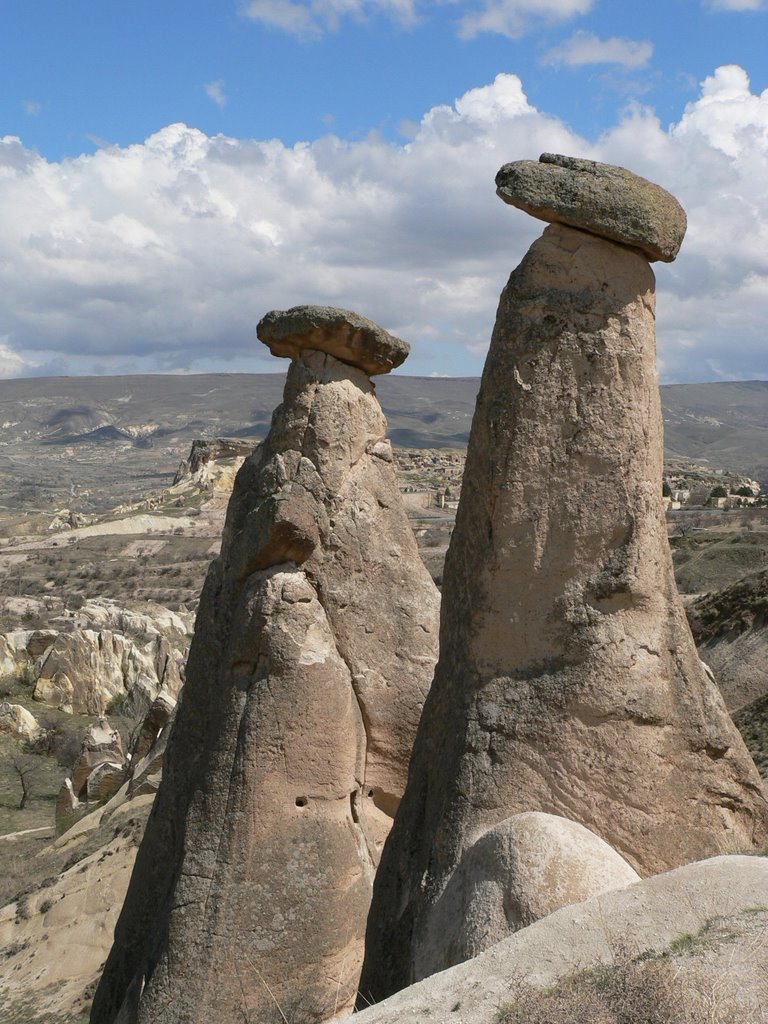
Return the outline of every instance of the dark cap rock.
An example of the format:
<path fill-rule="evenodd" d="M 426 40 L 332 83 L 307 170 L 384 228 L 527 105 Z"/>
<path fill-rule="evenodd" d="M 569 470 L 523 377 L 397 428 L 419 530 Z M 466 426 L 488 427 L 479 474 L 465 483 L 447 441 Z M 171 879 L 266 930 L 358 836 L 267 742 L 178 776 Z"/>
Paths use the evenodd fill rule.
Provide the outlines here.
<path fill-rule="evenodd" d="M 537 161 L 518 161 L 503 165 L 496 177 L 497 193 L 503 201 L 547 222 L 559 222 L 641 250 L 649 260 L 669 262 L 675 260 L 686 231 L 686 215 L 678 201 L 661 187 L 621 167 L 593 161 L 546 153 Z"/>
<path fill-rule="evenodd" d="M 266 314 L 257 326 L 257 336 L 274 355 L 295 358 L 305 349 L 313 349 L 327 353 L 344 362 L 360 368 L 370 375 L 386 373 L 403 363 L 410 351 L 408 343 L 392 335 L 367 318 L 345 309 L 325 306 L 305 305 L 291 308 L 285 311 L 274 310 Z"/>

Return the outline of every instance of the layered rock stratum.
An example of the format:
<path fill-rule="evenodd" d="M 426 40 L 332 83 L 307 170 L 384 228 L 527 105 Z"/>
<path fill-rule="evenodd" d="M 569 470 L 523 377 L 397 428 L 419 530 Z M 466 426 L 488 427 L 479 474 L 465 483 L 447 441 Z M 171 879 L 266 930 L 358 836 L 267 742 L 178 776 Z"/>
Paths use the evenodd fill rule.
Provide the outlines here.
<path fill-rule="evenodd" d="M 517 812 L 542 811 L 584 824 L 645 876 L 724 850 L 750 849 L 768 839 L 768 807 L 759 777 L 716 687 L 699 662 L 674 581 L 661 501 L 662 427 L 655 362 L 655 278 L 636 238 L 631 247 L 596 236 L 592 216 L 587 231 L 554 222 L 531 247 L 502 293 L 471 432 L 461 498 L 444 572 L 439 661 L 415 743 L 408 785 L 379 868 L 368 926 L 360 1005 L 386 996 L 461 959 L 447 938 L 442 908 L 461 858 L 477 836 Z M 625 177 L 609 175 L 616 208 L 632 207 Z M 548 205 L 555 208 L 563 197 L 555 185 Z"/>
<path fill-rule="evenodd" d="M 267 1021 L 300 1012 L 306 1020 L 328 1017 L 353 1001 L 361 964 L 364 927 L 378 855 L 405 784 L 408 756 L 436 660 L 438 593 L 422 564 L 400 500 L 384 418 L 367 371 L 303 343 L 298 336 L 287 342 L 295 356 L 268 438 L 240 469 L 229 507 L 220 557 L 213 563 L 204 587 L 181 700 L 166 754 L 164 775 L 92 1012 L 92 1022 L 184 1022 L 241 1019 Z M 387 339 L 381 331 L 374 339 L 378 359 Z"/>

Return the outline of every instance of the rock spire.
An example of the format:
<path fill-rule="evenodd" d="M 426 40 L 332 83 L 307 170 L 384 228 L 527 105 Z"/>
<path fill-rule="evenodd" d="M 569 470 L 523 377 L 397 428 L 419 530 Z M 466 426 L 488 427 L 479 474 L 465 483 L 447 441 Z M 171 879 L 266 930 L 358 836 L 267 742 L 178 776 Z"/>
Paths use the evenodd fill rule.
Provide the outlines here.
<path fill-rule="evenodd" d="M 92 1024 L 170 1024 L 238 1020 L 323 1019 L 351 1004 L 356 990 L 374 869 L 405 784 L 408 757 L 436 658 L 439 595 L 419 558 L 395 480 L 385 421 L 368 372 L 384 372 L 407 354 L 406 344 L 346 310 L 301 307 L 263 318 L 257 333 L 292 356 L 282 405 L 275 412 L 269 436 L 240 469 L 228 511 L 221 556 L 211 566 L 202 595 L 187 672 L 161 784 L 92 1013 Z"/>
<path fill-rule="evenodd" d="M 747 849 L 768 839 L 768 806 L 758 775 L 716 689 L 700 665 L 675 585 L 661 501 L 662 423 L 655 365 L 654 276 L 642 251 L 657 239 L 619 230 L 608 241 L 589 209 L 582 220 L 578 203 L 582 164 L 559 157 L 542 168 L 557 168 L 536 209 L 554 211 L 570 205 L 569 226 L 555 222 L 534 242 L 502 293 L 471 431 L 461 498 L 444 572 L 439 661 L 416 739 L 407 788 L 378 870 L 368 928 L 360 1001 L 380 999 L 461 959 L 444 928 L 446 899 L 455 899 L 457 866 L 478 837 L 514 814 L 533 811 L 559 815 L 589 828 L 645 876 L 728 849 Z M 611 185 L 609 210 L 633 209 L 643 199 L 629 172 L 599 171 Z"/>

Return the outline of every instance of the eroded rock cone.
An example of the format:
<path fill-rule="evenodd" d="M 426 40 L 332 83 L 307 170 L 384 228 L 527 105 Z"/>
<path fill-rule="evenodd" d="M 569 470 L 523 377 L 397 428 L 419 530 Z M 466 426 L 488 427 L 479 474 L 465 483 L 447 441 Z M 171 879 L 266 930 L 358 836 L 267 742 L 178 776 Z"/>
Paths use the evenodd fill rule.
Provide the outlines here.
<path fill-rule="evenodd" d="M 442 925 L 456 867 L 477 836 L 517 812 L 538 811 L 560 815 L 587 826 L 644 876 L 728 849 L 748 849 L 768 838 L 768 808 L 757 773 L 713 683 L 701 668 L 675 587 L 658 482 L 662 475 L 662 423 L 655 367 L 654 276 L 641 252 L 556 223 L 529 249 L 502 294 L 470 436 L 461 499 L 444 573 L 440 658 L 414 746 L 408 785 L 378 871 L 368 928 L 360 1005 L 387 995 L 462 959 Z"/>
<path fill-rule="evenodd" d="M 318 1020 L 350 1005 L 356 991 L 375 863 L 405 783 L 408 757 L 436 659 L 438 594 L 420 560 L 400 499 L 381 410 L 367 372 L 324 352 L 299 342 L 269 436 L 240 470 L 228 511 L 221 556 L 211 567 L 204 588 L 182 696 L 168 747 L 164 776 L 92 1012 L 92 1022 L 173 1022 Z"/>

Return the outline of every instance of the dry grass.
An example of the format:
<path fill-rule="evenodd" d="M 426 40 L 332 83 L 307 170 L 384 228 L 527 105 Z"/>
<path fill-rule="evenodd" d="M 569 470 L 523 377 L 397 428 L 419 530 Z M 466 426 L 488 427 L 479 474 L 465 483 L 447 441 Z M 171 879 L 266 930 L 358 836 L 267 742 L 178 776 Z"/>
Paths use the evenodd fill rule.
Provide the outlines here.
<path fill-rule="evenodd" d="M 520 979 L 513 982 L 510 1001 L 498 1010 L 494 1024 L 748 1024 L 766 1024 L 768 1017 L 768 985 L 761 1000 L 741 1001 L 736 993 L 726 992 L 702 975 L 690 970 L 682 971 L 678 963 L 665 957 L 634 958 L 620 951 L 612 965 L 576 973 L 566 977 L 549 989 L 542 991 Z"/>

